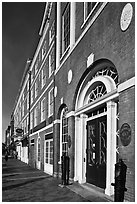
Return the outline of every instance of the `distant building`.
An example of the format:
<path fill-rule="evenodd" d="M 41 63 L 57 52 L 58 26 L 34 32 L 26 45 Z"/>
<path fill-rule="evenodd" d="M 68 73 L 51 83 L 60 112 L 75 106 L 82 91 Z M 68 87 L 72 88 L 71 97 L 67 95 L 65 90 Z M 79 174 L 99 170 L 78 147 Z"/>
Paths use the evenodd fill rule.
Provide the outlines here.
<path fill-rule="evenodd" d="M 89 183 L 104 189 L 104 193 L 110 196 L 114 194 L 114 187 L 110 185 L 114 180 L 114 166 L 120 157 L 127 166 L 125 201 L 135 201 L 135 55 L 135 4 L 123 2 L 53 2 L 47 2 L 41 27 L 39 33 L 41 37 L 34 56 L 26 70 L 15 105 L 13 112 L 14 118 L 14 127 L 22 128 L 24 133 L 17 147 L 19 158 L 23 161 L 54 176 L 61 176 L 61 157 L 63 153 L 67 154 L 70 159 L 70 180 L 80 183 Z"/>

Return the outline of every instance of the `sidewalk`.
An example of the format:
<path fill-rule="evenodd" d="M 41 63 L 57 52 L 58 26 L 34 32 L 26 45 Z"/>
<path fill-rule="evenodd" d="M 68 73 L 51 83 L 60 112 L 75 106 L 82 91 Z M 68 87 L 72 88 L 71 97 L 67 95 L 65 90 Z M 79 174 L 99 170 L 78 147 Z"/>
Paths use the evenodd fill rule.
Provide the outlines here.
<path fill-rule="evenodd" d="M 105 198 L 104 199 L 104 195 L 100 195 L 97 193 L 93 191 L 92 194 L 88 189 L 78 186 L 80 185 L 74 184 L 62 188 L 58 185 L 61 184 L 61 180 L 53 177 L 47 174 L 40 170 L 35 169 L 22 162 L 18 160 L 13 159 L 9 159 L 7 163 L 6 164 L 3 160 L 2 175 L 2 201 L 5 202 L 108 202 L 109 200 Z M 81 190 L 80 188 L 82 188 L 82 192 Z"/>

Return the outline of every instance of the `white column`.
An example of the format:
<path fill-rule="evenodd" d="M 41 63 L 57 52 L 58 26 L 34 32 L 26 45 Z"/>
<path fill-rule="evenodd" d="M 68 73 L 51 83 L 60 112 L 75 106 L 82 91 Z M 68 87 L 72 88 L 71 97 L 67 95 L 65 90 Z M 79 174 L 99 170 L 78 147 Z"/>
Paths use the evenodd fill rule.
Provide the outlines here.
<path fill-rule="evenodd" d="M 71 2 L 70 15 L 70 50 L 72 48 L 75 43 L 75 18 L 76 6 L 76 2 Z"/>
<path fill-rule="evenodd" d="M 84 162 L 84 158 L 86 157 L 86 122 L 87 116 L 85 114 L 81 114 L 80 117 L 76 117 L 75 120 L 75 175 L 74 179 L 76 182 L 76 179 L 79 183 L 83 183 L 86 182 L 86 175 L 85 177 L 86 169 L 86 162 Z"/>
<path fill-rule="evenodd" d="M 110 183 L 114 183 L 114 169 L 116 161 L 116 109 L 117 107 L 115 102 L 111 101 L 110 100 L 107 104 L 107 161 L 106 178 L 106 185 L 105 194 L 109 195 L 109 196 L 114 194 L 114 187 L 110 185 L 112 184 Z"/>
<path fill-rule="evenodd" d="M 57 2 L 57 31 L 56 46 L 56 69 L 59 67 L 60 63 L 60 50 L 61 36 L 61 2 Z"/>

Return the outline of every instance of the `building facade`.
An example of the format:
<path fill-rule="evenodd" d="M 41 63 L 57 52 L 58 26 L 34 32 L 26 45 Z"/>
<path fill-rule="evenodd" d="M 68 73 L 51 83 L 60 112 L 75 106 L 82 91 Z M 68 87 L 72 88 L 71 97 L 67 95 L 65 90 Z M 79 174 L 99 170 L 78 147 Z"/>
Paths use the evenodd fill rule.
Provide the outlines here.
<path fill-rule="evenodd" d="M 24 133 L 17 148 L 19 158 L 36 168 L 40 169 L 47 173 L 57 177 L 61 175 L 61 157 L 64 153 L 70 157 L 70 180 L 80 183 L 89 183 L 103 189 L 104 193 L 110 196 L 114 194 L 114 187 L 110 184 L 114 182 L 115 164 L 121 158 L 127 166 L 126 187 L 125 200 L 130 201 L 135 201 L 135 61 L 134 57 L 135 51 L 135 4 L 122 2 L 64 2 L 47 2 L 41 27 L 39 33 L 41 37 L 34 56 L 32 60 L 28 64 L 14 110 L 14 127 L 19 127 L 23 129 Z"/>

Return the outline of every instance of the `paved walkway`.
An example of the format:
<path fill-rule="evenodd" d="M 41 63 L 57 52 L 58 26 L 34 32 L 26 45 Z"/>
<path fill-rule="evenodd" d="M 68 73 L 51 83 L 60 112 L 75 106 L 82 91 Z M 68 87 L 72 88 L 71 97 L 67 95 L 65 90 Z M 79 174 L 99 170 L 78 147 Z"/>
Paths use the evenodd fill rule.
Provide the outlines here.
<path fill-rule="evenodd" d="M 74 184 L 61 188 L 59 184 L 61 184 L 61 180 L 53 177 L 47 174 L 42 171 L 32 168 L 26 164 L 18 160 L 13 159 L 9 159 L 7 163 L 6 164 L 3 160 L 2 173 L 2 201 L 5 202 L 90 202 L 108 202 L 109 200 L 105 197 L 93 191 L 92 193 L 85 188 L 81 191 L 80 187 L 76 184 Z"/>

